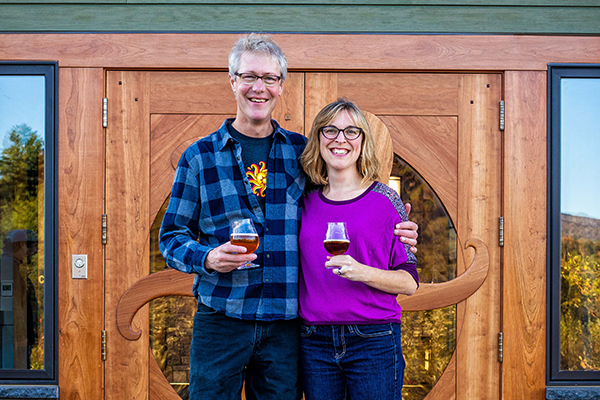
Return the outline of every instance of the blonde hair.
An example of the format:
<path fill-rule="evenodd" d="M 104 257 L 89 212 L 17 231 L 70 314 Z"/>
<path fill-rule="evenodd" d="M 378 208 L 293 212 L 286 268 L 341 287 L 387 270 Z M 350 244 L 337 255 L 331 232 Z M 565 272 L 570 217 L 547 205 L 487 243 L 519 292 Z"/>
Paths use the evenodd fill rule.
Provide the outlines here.
<path fill-rule="evenodd" d="M 338 100 L 325 106 L 317 115 L 314 119 L 306 147 L 301 157 L 301 163 L 304 170 L 312 182 L 316 185 L 325 185 L 329 182 L 325 163 L 320 153 L 320 130 L 324 127 L 329 125 L 341 112 L 346 111 L 356 126 L 362 129 L 363 133 L 363 138 L 361 146 L 361 151 L 357 163 L 357 169 L 362 178 L 362 184 L 379 179 L 379 163 L 375 151 L 375 141 L 366 118 L 361 110 L 352 102 L 346 99 L 339 98 Z"/>

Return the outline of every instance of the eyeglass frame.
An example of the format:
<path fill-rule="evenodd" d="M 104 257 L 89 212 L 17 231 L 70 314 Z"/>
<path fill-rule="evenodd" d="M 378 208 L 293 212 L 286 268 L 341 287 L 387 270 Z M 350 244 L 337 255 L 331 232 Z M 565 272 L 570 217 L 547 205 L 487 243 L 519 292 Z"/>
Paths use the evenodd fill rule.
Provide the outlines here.
<path fill-rule="evenodd" d="M 364 132 L 362 128 L 354 126 L 349 126 L 343 129 L 340 129 L 332 125 L 328 125 L 321 128 L 319 130 L 324 137 L 329 140 L 336 140 L 339 136 L 340 132 L 342 132 L 346 140 L 350 141 L 358 139 Z M 356 137 L 353 138 L 349 138 L 346 134 L 346 130 L 348 129 L 356 129 L 360 132 L 359 133 Z M 324 130 L 327 128 L 333 128 L 337 130 L 337 134 L 333 137 L 329 137 L 325 135 Z"/>
<path fill-rule="evenodd" d="M 271 87 L 275 86 L 282 81 L 282 76 L 274 75 L 275 74 L 257 75 L 249 72 L 247 73 L 243 73 L 235 72 L 234 75 L 240 77 L 240 79 L 243 84 L 250 85 L 254 85 L 260 79 L 265 86 Z M 255 79 L 252 83 L 248 83 L 246 82 L 242 79 L 242 75 L 252 75 Z M 265 82 L 263 78 L 267 78 L 265 77 L 272 77 L 277 78 L 277 82 L 270 84 Z"/>

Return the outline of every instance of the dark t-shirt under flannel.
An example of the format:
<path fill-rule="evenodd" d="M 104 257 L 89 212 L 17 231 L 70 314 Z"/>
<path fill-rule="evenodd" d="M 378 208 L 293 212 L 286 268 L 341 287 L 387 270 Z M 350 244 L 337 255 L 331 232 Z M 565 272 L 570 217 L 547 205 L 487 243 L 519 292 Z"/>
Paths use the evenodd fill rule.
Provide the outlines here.
<path fill-rule="evenodd" d="M 265 193 L 265 214 L 261 208 L 245 173 L 240 143 L 231 136 L 224 121 L 219 130 L 189 146 L 180 159 L 175 175 L 170 201 L 161 226 L 159 246 L 168 266 L 184 272 L 196 274 L 192 292 L 202 303 L 229 316 L 243 319 L 268 321 L 296 318 L 298 310 L 298 230 L 305 179 L 299 164 L 299 158 L 307 141 L 302 135 L 284 130 L 273 120 L 273 141 L 267 162 L 267 185 Z M 256 262 L 262 267 L 234 271 L 227 273 L 207 272 L 203 265 L 210 250 L 229 240 L 230 221 L 239 218 L 253 218 L 260 238 Z"/>
<path fill-rule="evenodd" d="M 232 135 L 232 137 L 240 143 L 242 147 L 242 159 L 246 175 L 263 213 L 265 213 L 265 203 L 266 187 L 267 183 L 266 176 L 267 169 L 266 168 L 267 161 L 273 142 L 273 135 L 263 138 L 258 138 L 246 136 L 235 129 L 231 123 L 227 123 L 228 132 Z"/>

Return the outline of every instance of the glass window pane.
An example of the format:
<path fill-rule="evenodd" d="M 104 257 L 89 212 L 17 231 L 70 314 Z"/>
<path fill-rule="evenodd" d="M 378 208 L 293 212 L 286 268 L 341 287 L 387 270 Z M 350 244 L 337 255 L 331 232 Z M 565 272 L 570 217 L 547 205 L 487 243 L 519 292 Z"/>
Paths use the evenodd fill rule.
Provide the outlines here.
<path fill-rule="evenodd" d="M 560 369 L 568 371 L 587 371 L 600 370 L 600 189 L 600 95 L 600 78 L 562 78 L 561 82 L 560 139 L 560 163 L 561 175 L 560 180 L 561 228 L 561 282 Z"/>
<path fill-rule="evenodd" d="M 191 340 L 194 316 L 197 306 L 196 298 L 180 296 L 168 296 L 155 299 L 149 303 L 150 325 L 150 346 L 160 368 L 173 388 L 183 400 L 188 399 L 189 373 L 189 361 Z M 155 219 L 151 228 L 150 239 L 150 274 L 166 269 L 166 264 L 159 250 L 158 237 L 160 226 L 170 198 L 167 198 Z"/>
<path fill-rule="evenodd" d="M 45 78 L 41 76 L 15 76 L 5 75 L 0 77 L 0 237 L 2 244 L 0 263 L 1 296 L 0 305 L 0 369 L 44 369 L 44 227 L 44 149 L 46 104 L 45 99 Z"/>
<path fill-rule="evenodd" d="M 396 189 L 405 203 L 410 202 L 412 206 L 410 219 L 419 224 L 419 236 L 418 269 L 420 281 L 430 283 L 446 282 L 455 278 L 457 265 L 456 252 L 456 231 L 440 200 L 427 183 L 416 171 L 397 155 L 395 155 L 389 186 Z M 435 385 L 447 367 L 456 345 L 456 305 L 440 309 L 402 313 L 402 348 L 406 363 L 405 376 L 402 400 L 423 400 Z"/>

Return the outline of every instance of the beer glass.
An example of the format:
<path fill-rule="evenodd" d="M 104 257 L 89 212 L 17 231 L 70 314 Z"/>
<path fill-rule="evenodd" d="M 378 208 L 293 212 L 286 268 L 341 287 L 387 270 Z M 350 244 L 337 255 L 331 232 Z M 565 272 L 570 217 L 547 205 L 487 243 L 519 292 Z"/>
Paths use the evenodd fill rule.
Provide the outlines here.
<path fill-rule="evenodd" d="M 236 245 L 246 247 L 246 254 L 251 254 L 259 247 L 259 237 L 253 223 L 252 219 L 239 219 L 231 222 L 230 243 Z M 243 269 L 259 267 L 259 265 L 251 262 L 247 262 L 237 269 Z"/>
<path fill-rule="evenodd" d="M 338 255 L 344 254 L 347 250 L 349 246 L 349 238 L 347 233 L 346 224 L 345 222 L 329 222 L 328 225 L 324 242 L 324 246 L 327 252 L 333 256 Z"/>

